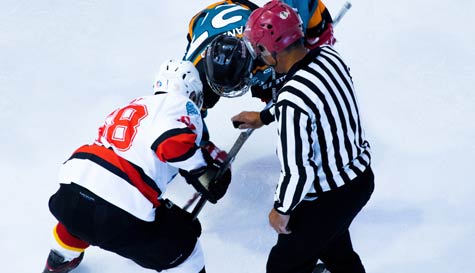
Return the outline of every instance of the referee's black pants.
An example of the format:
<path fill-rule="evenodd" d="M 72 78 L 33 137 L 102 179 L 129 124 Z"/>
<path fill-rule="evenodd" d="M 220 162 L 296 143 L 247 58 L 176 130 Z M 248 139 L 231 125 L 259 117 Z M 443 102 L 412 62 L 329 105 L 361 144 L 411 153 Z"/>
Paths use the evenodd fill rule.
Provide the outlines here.
<path fill-rule="evenodd" d="M 374 189 L 374 174 L 369 166 L 364 173 L 345 185 L 320 195 L 316 201 L 303 201 L 295 208 L 290 217 L 289 228 L 292 233 L 287 235 L 280 234 L 276 245 L 271 250 L 267 263 L 267 273 L 311 273 L 318 259 L 324 262 L 327 269 L 332 273 L 365 273 L 364 268 L 358 255 L 353 249 L 349 232 L 349 226 L 355 217 L 368 201 Z"/>

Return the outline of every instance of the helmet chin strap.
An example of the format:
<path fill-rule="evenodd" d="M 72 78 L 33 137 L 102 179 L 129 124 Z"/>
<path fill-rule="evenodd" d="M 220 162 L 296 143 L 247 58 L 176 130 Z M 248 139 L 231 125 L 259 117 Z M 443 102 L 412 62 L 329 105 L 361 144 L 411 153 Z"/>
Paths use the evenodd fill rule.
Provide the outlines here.
<path fill-rule="evenodd" d="M 272 90 L 271 88 L 272 92 L 272 100 L 274 104 L 277 102 L 277 96 L 276 83 L 277 85 L 276 80 L 276 76 L 275 67 L 272 67 Z"/>
<path fill-rule="evenodd" d="M 276 64 L 272 65 L 272 100 L 274 104 L 277 102 L 277 95 L 276 84 L 277 86 L 276 79 L 276 74 L 275 67 L 276 67 L 278 63 L 277 58 L 277 54 L 276 52 L 272 52 L 272 56 L 274 59 Z"/>

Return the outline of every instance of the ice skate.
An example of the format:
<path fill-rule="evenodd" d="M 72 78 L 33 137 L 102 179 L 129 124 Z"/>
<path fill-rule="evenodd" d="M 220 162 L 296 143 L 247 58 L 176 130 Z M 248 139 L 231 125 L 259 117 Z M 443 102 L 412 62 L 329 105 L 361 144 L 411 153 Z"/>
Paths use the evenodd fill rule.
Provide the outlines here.
<path fill-rule="evenodd" d="M 84 252 L 81 253 L 80 256 L 69 261 L 65 261 L 65 259 L 62 255 L 57 252 L 53 250 L 51 250 L 47 259 L 46 265 L 43 271 L 43 273 L 65 273 L 69 272 L 78 266 L 82 260 L 84 255 Z"/>

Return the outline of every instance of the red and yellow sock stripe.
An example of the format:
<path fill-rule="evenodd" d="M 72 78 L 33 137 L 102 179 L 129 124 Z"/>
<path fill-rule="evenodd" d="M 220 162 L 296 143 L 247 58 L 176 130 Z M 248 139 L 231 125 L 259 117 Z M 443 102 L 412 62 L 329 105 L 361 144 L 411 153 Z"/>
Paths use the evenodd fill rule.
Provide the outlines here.
<path fill-rule="evenodd" d="M 53 230 L 53 234 L 56 242 L 63 248 L 67 250 L 78 252 L 83 252 L 90 244 L 76 237 L 69 233 L 64 225 L 60 223 L 58 223 Z"/>

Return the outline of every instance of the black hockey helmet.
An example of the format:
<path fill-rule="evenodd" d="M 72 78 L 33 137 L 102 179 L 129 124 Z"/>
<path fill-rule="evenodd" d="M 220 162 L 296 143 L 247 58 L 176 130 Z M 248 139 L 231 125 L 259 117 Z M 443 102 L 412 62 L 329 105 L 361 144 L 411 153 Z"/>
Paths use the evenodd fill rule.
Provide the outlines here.
<path fill-rule="evenodd" d="M 252 76 L 252 57 L 247 50 L 244 42 L 239 38 L 222 34 L 214 39 L 207 48 L 204 60 L 204 65 L 207 82 L 215 93 L 224 97 L 236 97 L 245 94 L 249 89 Z"/>

